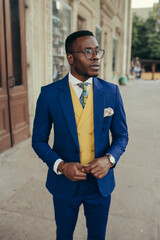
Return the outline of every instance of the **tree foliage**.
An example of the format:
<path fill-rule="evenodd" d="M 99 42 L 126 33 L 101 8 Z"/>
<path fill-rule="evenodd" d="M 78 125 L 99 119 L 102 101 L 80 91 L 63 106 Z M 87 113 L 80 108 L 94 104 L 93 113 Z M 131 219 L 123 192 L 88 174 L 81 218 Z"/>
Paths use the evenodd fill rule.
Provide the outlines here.
<path fill-rule="evenodd" d="M 133 60 L 136 56 L 137 57 L 145 59 L 160 59 L 160 30 L 158 33 L 156 30 L 156 24 L 157 8 L 153 8 L 153 10 L 145 21 L 134 13 L 133 17 L 132 34 L 132 58 Z"/>

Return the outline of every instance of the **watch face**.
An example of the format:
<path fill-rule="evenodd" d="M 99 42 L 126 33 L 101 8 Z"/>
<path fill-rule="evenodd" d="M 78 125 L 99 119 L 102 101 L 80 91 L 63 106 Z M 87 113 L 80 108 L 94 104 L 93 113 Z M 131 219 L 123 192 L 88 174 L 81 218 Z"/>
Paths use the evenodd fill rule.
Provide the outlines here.
<path fill-rule="evenodd" d="M 113 159 L 110 159 L 111 163 L 114 164 L 114 163 Z"/>
<path fill-rule="evenodd" d="M 110 157 L 110 162 L 113 164 L 115 164 L 115 160 L 111 155 Z"/>
<path fill-rule="evenodd" d="M 107 157 L 108 157 L 110 162 L 113 164 L 115 164 L 115 158 L 112 156 L 108 154 Z"/>

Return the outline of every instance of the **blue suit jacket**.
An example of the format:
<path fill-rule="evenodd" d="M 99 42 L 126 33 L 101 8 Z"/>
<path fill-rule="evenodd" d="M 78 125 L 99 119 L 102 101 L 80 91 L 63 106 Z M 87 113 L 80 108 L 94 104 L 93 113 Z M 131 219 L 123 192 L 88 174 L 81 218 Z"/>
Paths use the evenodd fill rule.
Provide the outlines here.
<path fill-rule="evenodd" d="M 36 111 L 33 130 L 32 145 L 37 155 L 49 166 L 46 184 L 47 189 L 54 195 L 59 198 L 64 198 L 68 199 L 72 197 L 76 189 L 78 182 L 72 182 L 63 175 L 58 175 L 54 173 L 53 168 L 55 161 L 59 158 L 63 159 L 66 162 L 80 162 L 80 152 L 73 106 L 68 80 L 68 75 L 64 78 L 54 83 L 52 83 L 42 88 L 37 103 Z M 95 158 L 101 157 L 108 153 L 115 157 L 116 164 L 121 155 L 125 150 L 128 140 L 128 134 L 125 114 L 121 97 L 118 86 L 98 78 L 93 78 L 93 91 L 94 113 L 94 126 L 95 148 Z M 101 179 L 97 179 L 100 192 L 104 196 L 110 195 L 115 186 L 113 168 L 111 168 L 107 174 Z M 54 128 L 54 144 L 52 149 L 48 144 L 48 141 L 52 124 Z M 104 117 L 104 109 L 109 107 L 114 110 L 114 114 L 108 117 Z M 109 137 L 109 130 L 111 131 L 112 137 L 111 144 Z"/>

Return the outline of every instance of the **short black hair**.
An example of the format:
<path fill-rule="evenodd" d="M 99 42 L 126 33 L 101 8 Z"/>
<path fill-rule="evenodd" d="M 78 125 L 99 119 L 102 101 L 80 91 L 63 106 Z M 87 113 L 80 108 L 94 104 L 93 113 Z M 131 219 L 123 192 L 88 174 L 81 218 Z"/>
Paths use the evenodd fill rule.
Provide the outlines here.
<path fill-rule="evenodd" d="M 78 38 L 85 36 L 92 36 L 94 37 L 93 33 L 91 31 L 85 30 L 82 30 L 74 32 L 67 37 L 65 42 L 65 46 L 66 54 L 70 53 L 72 50 L 73 44 L 76 40 Z"/>

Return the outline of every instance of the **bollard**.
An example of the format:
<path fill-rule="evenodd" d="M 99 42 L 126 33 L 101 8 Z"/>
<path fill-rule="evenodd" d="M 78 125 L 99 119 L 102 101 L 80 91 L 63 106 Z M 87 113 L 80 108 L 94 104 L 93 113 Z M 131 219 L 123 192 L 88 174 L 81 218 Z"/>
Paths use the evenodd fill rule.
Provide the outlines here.
<path fill-rule="evenodd" d="M 121 85 L 126 85 L 127 81 L 127 77 L 126 76 L 122 76 L 121 78 L 120 76 L 119 83 Z"/>

